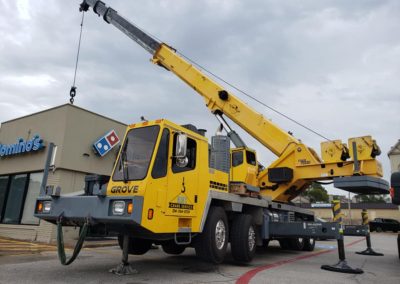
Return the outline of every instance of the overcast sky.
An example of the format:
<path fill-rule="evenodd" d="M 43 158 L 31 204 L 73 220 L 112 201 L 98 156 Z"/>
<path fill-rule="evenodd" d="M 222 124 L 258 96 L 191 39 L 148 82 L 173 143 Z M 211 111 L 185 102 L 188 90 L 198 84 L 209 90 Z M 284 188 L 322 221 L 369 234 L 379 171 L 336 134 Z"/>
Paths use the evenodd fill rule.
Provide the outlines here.
<path fill-rule="evenodd" d="M 133 1 L 103 0 L 126 18 L 226 80 L 260 100 L 310 127 L 331 139 L 342 139 L 345 143 L 349 137 L 372 135 L 378 142 L 383 152 L 379 159 L 383 164 L 386 180 L 391 175 L 387 153 L 400 137 L 400 1 L 369 0 L 359 1 L 310 1 L 168 0 L 139 0 Z M 77 81 L 76 105 L 126 123 L 137 122 L 142 115 L 149 119 L 166 118 L 178 123 L 191 123 L 200 128 L 208 128 L 208 137 L 216 132 L 217 121 L 204 105 L 202 98 L 171 73 L 150 63 L 150 55 L 120 32 L 90 11 L 85 19 Z M 69 90 L 72 84 L 81 15 L 78 11 L 80 1 L 17 0 L 0 0 L 0 121 L 4 121 L 69 102 Z M 288 131 L 319 152 L 319 144 L 323 139 L 303 129 L 244 97 L 236 93 L 241 98 Z M 246 134 L 242 134 L 248 145 L 258 151 L 259 159 L 267 166 L 275 157 Z"/>

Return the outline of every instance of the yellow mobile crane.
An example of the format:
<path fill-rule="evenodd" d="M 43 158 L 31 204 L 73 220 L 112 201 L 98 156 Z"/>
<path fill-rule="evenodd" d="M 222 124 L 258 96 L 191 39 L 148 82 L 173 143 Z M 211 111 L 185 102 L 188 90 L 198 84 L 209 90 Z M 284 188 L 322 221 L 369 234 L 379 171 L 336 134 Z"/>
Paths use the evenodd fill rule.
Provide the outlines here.
<path fill-rule="evenodd" d="M 321 146 L 321 156 L 233 95 L 181 56 L 169 45 L 159 42 L 122 17 L 117 12 L 100 1 L 86 0 L 80 6 L 85 12 L 90 7 L 108 23 L 112 24 L 153 55 L 152 62 L 174 73 L 204 98 L 206 105 L 217 118 L 228 134 L 212 136 L 211 145 L 203 132 L 192 125 L 178 125 L 165 119 L 135 123 L 128 126 L 123 143 L 109 181 L 105 183 L 99 178 L 93 189 L 86 189 L 85 196 L 64 196 L 43 189 L 38 199 L 35 216 L 62 225 L 81 225 L 88 222 L 92 227 L 102 227 L 108 232 L 117 232 L 126 263 L 128 254 L 142 254 L 148 251 L 152 244 L 160 244 L 166 253 L 180 254 L 189 246 L 195 247 L 196 254 L 207 261 L 218 263 L 224 261 L 227 245 L 230 241 L 233 258 L 241 262 L 251 262 L 256 246 L 278 238 L 282 247 L 297 250 L 313 250 L 316 237 L 337 237 L 338 229 L 335 223 L 322 224 L 314 221 L 313 213 L 290 204 L 291 200 L 298 195 L 314 181 L 333 181 L 335 186 L 353 192 L 374 193 L 387 192 L 388 183 L 382 179 L 382 166 L 375 158 L 381 152 L 371 136 L 352 138 L 348 141 L 349 148 L 339 140 L 323 142 Z M 237 133 L 230 128 L 224 116 L 229 118 L 276 155 L 277 159 L 265 168 L 258 163 L 255 151 L 247 147 Z M 230 147 L 231 141 L 236 147 Z"/>

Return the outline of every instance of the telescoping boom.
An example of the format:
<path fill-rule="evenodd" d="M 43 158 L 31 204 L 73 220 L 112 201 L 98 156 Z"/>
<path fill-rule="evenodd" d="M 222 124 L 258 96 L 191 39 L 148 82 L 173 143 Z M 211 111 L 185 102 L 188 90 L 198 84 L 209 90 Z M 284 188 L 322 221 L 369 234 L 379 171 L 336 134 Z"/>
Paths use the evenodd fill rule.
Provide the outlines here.
<path fill-rule="evenodd" d="M 314 150 L 308 147 L 222 87 L 184 58 L 176 53 L 175 49 L 164 43 L 158 41 L 121 16 L 113 9 L 106 6 L 103 2 L 94 0 L 86 0 L 84 6 L 86 11 L 89 6 L 93 7 L 93 11 L 103 18 L 106 22 L 113 25 L 120 30 L 150 53 L 153 57 L 152 62 L 163 67 L 172 72 L 185 82 L 204 98 L 206 105 L 212 113 L 220 117 L 224 115 L 230 119 L 256 139 L 278 157 L 275 161 L 266 168 L 257 173 L 257 179 L 252 182 L 254 186 L 259 186 L 263 195 L 271 196 L 272 200 L 285 202 L 289 201 L 302 192 L 313 181 L 334 179 L 337 187 L 353 192 L 370 193 L 385 192 L 388 184 L 372 177 L 383 177 L 381 164 L 374 158 L 381 153 L 375 141 L 369 136 L 349 139 L 348 147 L 339 140 L 321 142 L 321 159 Z M 233 131 L 231 141 L 240 140 Z M 359 176 L 356 178 L 343 178 L 343 177 Z"/>

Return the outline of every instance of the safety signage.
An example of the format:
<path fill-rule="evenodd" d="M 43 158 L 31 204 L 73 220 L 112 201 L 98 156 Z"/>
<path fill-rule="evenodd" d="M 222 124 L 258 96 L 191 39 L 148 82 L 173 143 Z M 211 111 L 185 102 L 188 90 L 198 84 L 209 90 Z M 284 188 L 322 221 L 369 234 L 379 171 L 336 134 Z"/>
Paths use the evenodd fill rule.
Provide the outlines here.
<path fill-rule="evenodd" d="M 111 130 L 103 136 L 101 137 L 93 144 L 94 148 L 99 155 L 102 156 L 106 155 L 112 148 L 120 142 L 120 140 L 115 131 L 116 130 Z"/>

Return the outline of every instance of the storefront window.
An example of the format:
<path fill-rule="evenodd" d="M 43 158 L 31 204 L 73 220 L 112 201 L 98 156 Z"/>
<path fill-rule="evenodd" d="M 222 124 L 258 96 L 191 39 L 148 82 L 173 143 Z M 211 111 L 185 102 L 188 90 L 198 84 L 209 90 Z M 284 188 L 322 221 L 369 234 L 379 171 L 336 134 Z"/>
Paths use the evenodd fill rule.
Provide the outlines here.
<path fill-rule="evenodd" d="M 35 225 L 39 224 L 39 219 L 33 216 L 34 211 L 36 202 L 36 198 L 39 196 L 41 184 L 43 176 L 43 173 L 33 173 L 29 175 L 29 183 L 27 192 L 25 200 L 25 204 L 21 221 L 21 224 L 30 224 Z"/>
<path fill-rule="evenodd" d="M 39 172 L 40 173 L 31 173 L 14 175 L 4 176 L 0 176 L 0 223 L 12 224 L 16 224 L 39 225 L 39 219 L 33 216 L 37 197 L 39 196 L 43 173 Z"/>
<path fill-rule="evenodd" d="M 0 176 L 0 222 L 2 219 L 3 215 L 3 211 L 6 199 L 7 188 L 8 184 L 9 176 Z"/>
<path fill-rule="evenodd" d="M 8 196 L 3 220 L 3 223 L 15 224 L 19 224 L 22 209 L 25 195 L 26 184 L 27 180 L 27 174 L 23 174 L 21 175 L 15 175 L 11 177 Z"/>

